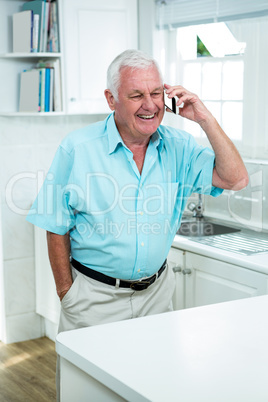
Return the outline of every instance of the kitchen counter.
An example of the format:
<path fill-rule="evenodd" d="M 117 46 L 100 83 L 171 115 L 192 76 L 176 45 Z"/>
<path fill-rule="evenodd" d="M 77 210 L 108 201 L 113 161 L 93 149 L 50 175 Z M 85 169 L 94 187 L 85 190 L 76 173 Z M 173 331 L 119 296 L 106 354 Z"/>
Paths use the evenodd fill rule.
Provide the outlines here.
<path fill-rule="evenodd" d="M 173 242 L 172 246 L 180 249 L 209 257 L 215 259 L 224 261 L 233 264 L 262 273 L 268 274 L 268 252 L 260 253 L 249 255 L 243 255 L 233 252 L 214 247 L 208 246 L 193 240 L 189 237 L 178 235 L 176 235 Z M 260 234 L 251 230 L 245 230 L 241 227 L 241 233 L 251 234 L 253 238 L 258 238 L 258 236 L 265 236 L 268 240 L 268 234 Z M 227 226 L 235 226 L 231 224 L 224 221 L 214 220 L 210 220 L 222 224 L 227 224 Z"/>
<path fill-rule="evenodd" d="M 57 337 L 56 348 L 61 360 L 61 397 L 64 402 L 79 400 L 79 402 L 99 400 L 105 402 L 124 400 L 136 402 L 140 401 L 223 402 L 266 402 L 268 398 L 267 376 L 268 370 L 268 295 L 184 310 L 60 333 Z"/>

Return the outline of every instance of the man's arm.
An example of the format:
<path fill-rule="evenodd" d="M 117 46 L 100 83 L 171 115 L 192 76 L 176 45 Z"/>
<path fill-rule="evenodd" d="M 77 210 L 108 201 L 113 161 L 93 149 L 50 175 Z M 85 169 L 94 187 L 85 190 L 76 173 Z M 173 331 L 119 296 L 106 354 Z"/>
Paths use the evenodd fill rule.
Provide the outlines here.
<path fill-rule="evenodd" d="M 70 242 L 69 233 L 63 235 L 59 235 L 51 232 L 47 232 L 47 241 L 49 258 L 53 273 L 56 286 L 57 293 L 61 301 L 72 285 L 72 277 L 69 257 L 70 253 Z"/>
<path fill-rule="evenodd" d="M 244 164 L 236 148 L 232 142 L 223 131 L 216 120 L 201 101 L 198 96 L 188 91 L 184 88 L 180 86 L 171 86 L 165 84 L 166 92 L 170 97 L 178 96 L 177 106 L 184 105 L 180 107 L 179 112 L 180 116 L 187 118 L 196 122 L 199 124 L 206 134 L 215 153 L 215 166 L 213 172 L 212 183 L 215 187 L 219 187 L 225 189 L 240 190 L 248 184 L 248 175 Z"/>

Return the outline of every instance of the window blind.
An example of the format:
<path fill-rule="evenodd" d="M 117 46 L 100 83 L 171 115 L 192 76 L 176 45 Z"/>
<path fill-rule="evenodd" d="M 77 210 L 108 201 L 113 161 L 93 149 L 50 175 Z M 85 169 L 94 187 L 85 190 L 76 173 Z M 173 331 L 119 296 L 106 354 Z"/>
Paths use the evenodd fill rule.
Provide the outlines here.
<path fill-rule="evenodd" d="M 157 28 L 164 29 L 176 28 L 189 25 L 193 25 L 216 22 L 263 16 L 268 14 L 268 0 L 201 0 L 156 0 L 156 14 Z"/>

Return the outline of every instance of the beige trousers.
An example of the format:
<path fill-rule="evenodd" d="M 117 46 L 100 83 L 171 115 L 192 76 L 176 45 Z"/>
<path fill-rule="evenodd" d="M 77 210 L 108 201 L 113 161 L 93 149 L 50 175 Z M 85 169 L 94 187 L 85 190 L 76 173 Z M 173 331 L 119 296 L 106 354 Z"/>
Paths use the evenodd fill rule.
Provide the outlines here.
<path fill-rule="evenodd" d="M 173 271 L 167 267 L 160 277 L 150 286 L 146 290 L 140 291 L 134 291 L 129 288 L 119 288 L 99 282 L 86 276 L 72 268 L 73 280 L 73 285 L 61 301 L 61 313 L 59 327 L 59 332 L 106 323 L 166 312 L 172 310 L 172 305 L 171 300 L 174 290 L 175 284 L 175 280 Z"/>
<path fill-rule="evenodd" d="M 58 333 L 60 332 L 101 324 L 167 312 L 173 310 L 172 301 L 172 297 L 175 287 L 175 280 L 173 271 L 167 267 L 160 277 L 150 286 L 146 290 L 140 291 L 134 291 L 129 288 L 119 288 L 99 282 L 88 277 L 73 268 L 72 267 L 73 284 L 62 300 L 61 305 L 61 313 Z M 59 385 L 60 375 L 58 361 L 56 378 L 57 390 L 57 400 L 60 401 L 59 390 Z"/>

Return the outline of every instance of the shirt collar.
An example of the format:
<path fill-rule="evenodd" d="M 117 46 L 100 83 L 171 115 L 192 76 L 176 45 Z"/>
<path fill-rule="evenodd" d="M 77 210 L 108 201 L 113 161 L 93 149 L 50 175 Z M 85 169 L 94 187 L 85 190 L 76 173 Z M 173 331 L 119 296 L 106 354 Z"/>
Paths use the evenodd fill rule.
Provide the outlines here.
<path fill-rule="evenodd" d="M 117 148 L 120 144 L 124 146 L 124 144 L 116 126 L 114 118 L 114 113 L 113 113 L 108 116 L 107 123 L 108 138 L 109 150 L 109 154 L 111 154 L 116 151 Z M 161 152 L 161 151 L 163 147 L 163 140 L 162 136 L 158 130 L 156 132 L 152 134 L 150 142 L 153 145 Z"/>
<path fill-rule="evenodd" d="M 108 116 L 107 126 L 108 138 L 109 150 L 109 154 L 112 154 L 116 149 L 119 144 L 123 145 L 123 142 L 121 137 L 117 129 L 114 118 L 114 113 L 113 113 Z"/>
<path fill-rule="evenodd" d="M 152 135 L 151 140 L 151 142 L 156 145 L 154 146 L 159 149 L 157 150 L 160 152 L 161 152 L 163 147 L 163 138 L 160 132 L 158 130 Z"/>

